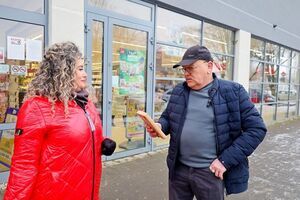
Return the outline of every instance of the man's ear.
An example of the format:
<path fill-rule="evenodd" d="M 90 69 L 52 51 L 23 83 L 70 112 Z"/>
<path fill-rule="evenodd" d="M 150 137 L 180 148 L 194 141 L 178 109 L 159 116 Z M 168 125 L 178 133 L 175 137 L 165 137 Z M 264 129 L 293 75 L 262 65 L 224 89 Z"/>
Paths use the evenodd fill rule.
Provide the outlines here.
<path fill-rule="evenodd" d="M 213 61 L 208 61 L 208 72 L 211 73 L 212 73 L 213 69 L 214 63 Z"/>

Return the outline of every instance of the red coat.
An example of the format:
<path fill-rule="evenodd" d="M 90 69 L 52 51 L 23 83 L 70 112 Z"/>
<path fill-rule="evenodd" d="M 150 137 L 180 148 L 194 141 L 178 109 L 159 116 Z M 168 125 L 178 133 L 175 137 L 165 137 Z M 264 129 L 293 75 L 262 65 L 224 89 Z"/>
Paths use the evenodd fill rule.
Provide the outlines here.
<path fill-rule="evenodd" d="M 89 101 L 85 107 L 95 125 L 96 130 L 92 133 L 89 123 L 82 109 L 73 101 L 69 101 L 69 113 L 66 117 L 64 113 L 64 108 L 61 102 L 56 103 L 55 108 L 55 115 L 53 116 L 51 112 L 51 104 L 46 97 L 36 97 L 26 101 L 22 106 L 19 112 L 16 129 L 14 152 L 7 189 L 5 195 L 4 200 L 86 200 L 99 200 L 99 190 L 102 167 L 101 156 L 102 128 L 99 115 L 93 103 Z"/>

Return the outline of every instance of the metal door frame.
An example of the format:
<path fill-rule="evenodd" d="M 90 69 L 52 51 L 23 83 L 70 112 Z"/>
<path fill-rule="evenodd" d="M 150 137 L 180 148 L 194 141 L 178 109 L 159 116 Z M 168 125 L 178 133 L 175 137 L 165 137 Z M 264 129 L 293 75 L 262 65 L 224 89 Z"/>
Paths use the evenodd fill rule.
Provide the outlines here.
<path fill-rule="evenodd" d="M 111 137 L 112 125 L 111 127 L 112 103 L 112 51 L 113 27 L 114 25 L 119 26 L 126 28 L 134 29 L 147 32 L 147 46 L 146 77 L 146 103 L 145 108 L 148 113 L 152 113 L 153 107 L 153 89 L 154 81 L 153 83 L 154 70 L 153 63 L 154 57 L 153 53 L 154 49 L 154 29 L 148 26 L 146 26 L 110 16 L 102 16 L 102 15 L 90 12 L 86 12 L 85 45 L 85 52 L 87 63 L 87 71 L 89 79 L 88 80 L 91 85 L 92 77 L 91 63 L 92 59 L 92 21 L 98 21 L 103 23 L 103 35 L 104 39 L 103 52 L 103 97 L 103 135 L 106 137 Z M 145 134 L 145 147 L 137 149 L 129 150 L 116 153 L 109 157 L 104 157 L 103 160 L 110 160 L 128 156 L 131 155 L 147 152 L 153 149 L 152 144 L 152 140 L 148 134 Z"/>

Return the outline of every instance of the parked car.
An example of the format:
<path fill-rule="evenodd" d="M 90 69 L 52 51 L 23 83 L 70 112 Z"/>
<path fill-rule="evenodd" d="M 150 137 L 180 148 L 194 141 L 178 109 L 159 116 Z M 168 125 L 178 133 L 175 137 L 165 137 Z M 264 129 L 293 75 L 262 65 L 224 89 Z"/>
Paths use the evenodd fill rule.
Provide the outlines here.
<path fill-rule="evenodd" d="M 296 100 L 297 98 L 297 91 L 291 84 L 290 88 L 289 85 L 279 85 L 278 88 L 278 99 L 279 101 Z"/>

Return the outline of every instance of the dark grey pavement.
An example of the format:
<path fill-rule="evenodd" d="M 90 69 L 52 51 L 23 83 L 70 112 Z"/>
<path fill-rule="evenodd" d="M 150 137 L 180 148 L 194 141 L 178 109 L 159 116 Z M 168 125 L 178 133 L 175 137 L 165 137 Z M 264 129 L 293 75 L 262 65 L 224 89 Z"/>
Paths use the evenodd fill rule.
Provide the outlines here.
<path fill-rule="evenodd" d="M 300 119 L 284 122 L 269 126 L 267 135 L 264 141 L 250 158 L 250 182 L 248 191 L 237 195 L 229 195 L 225 200 L 300 200 Z M 165 162 L 167 150 L 161 150 L 153 153 L 149 153 L 109 162 L 104 163 L 103 177 L 102 179 L 101 194 L 102 200 L 161 200 L 168 199 L 167 170 Z"/>
<path fill-rule="evenodd" d="M 267 135 L 264 141 L 250 158 L 250 182 L 248 191 L 237 195 L 226 196 L 226 200 L 300 200 L 300 117 L 299 119 L 269 126 Z M 101 191 L 102 200 L 161 200 L 168 199 L 167 172 L 165 161 L 167 150 L 166 149 L 155 152 L 147 153 L 113 161 L 109 161 L 104 163 Z M 2 199 L 2 192 L 0 192 L 0 199 Z"/>

